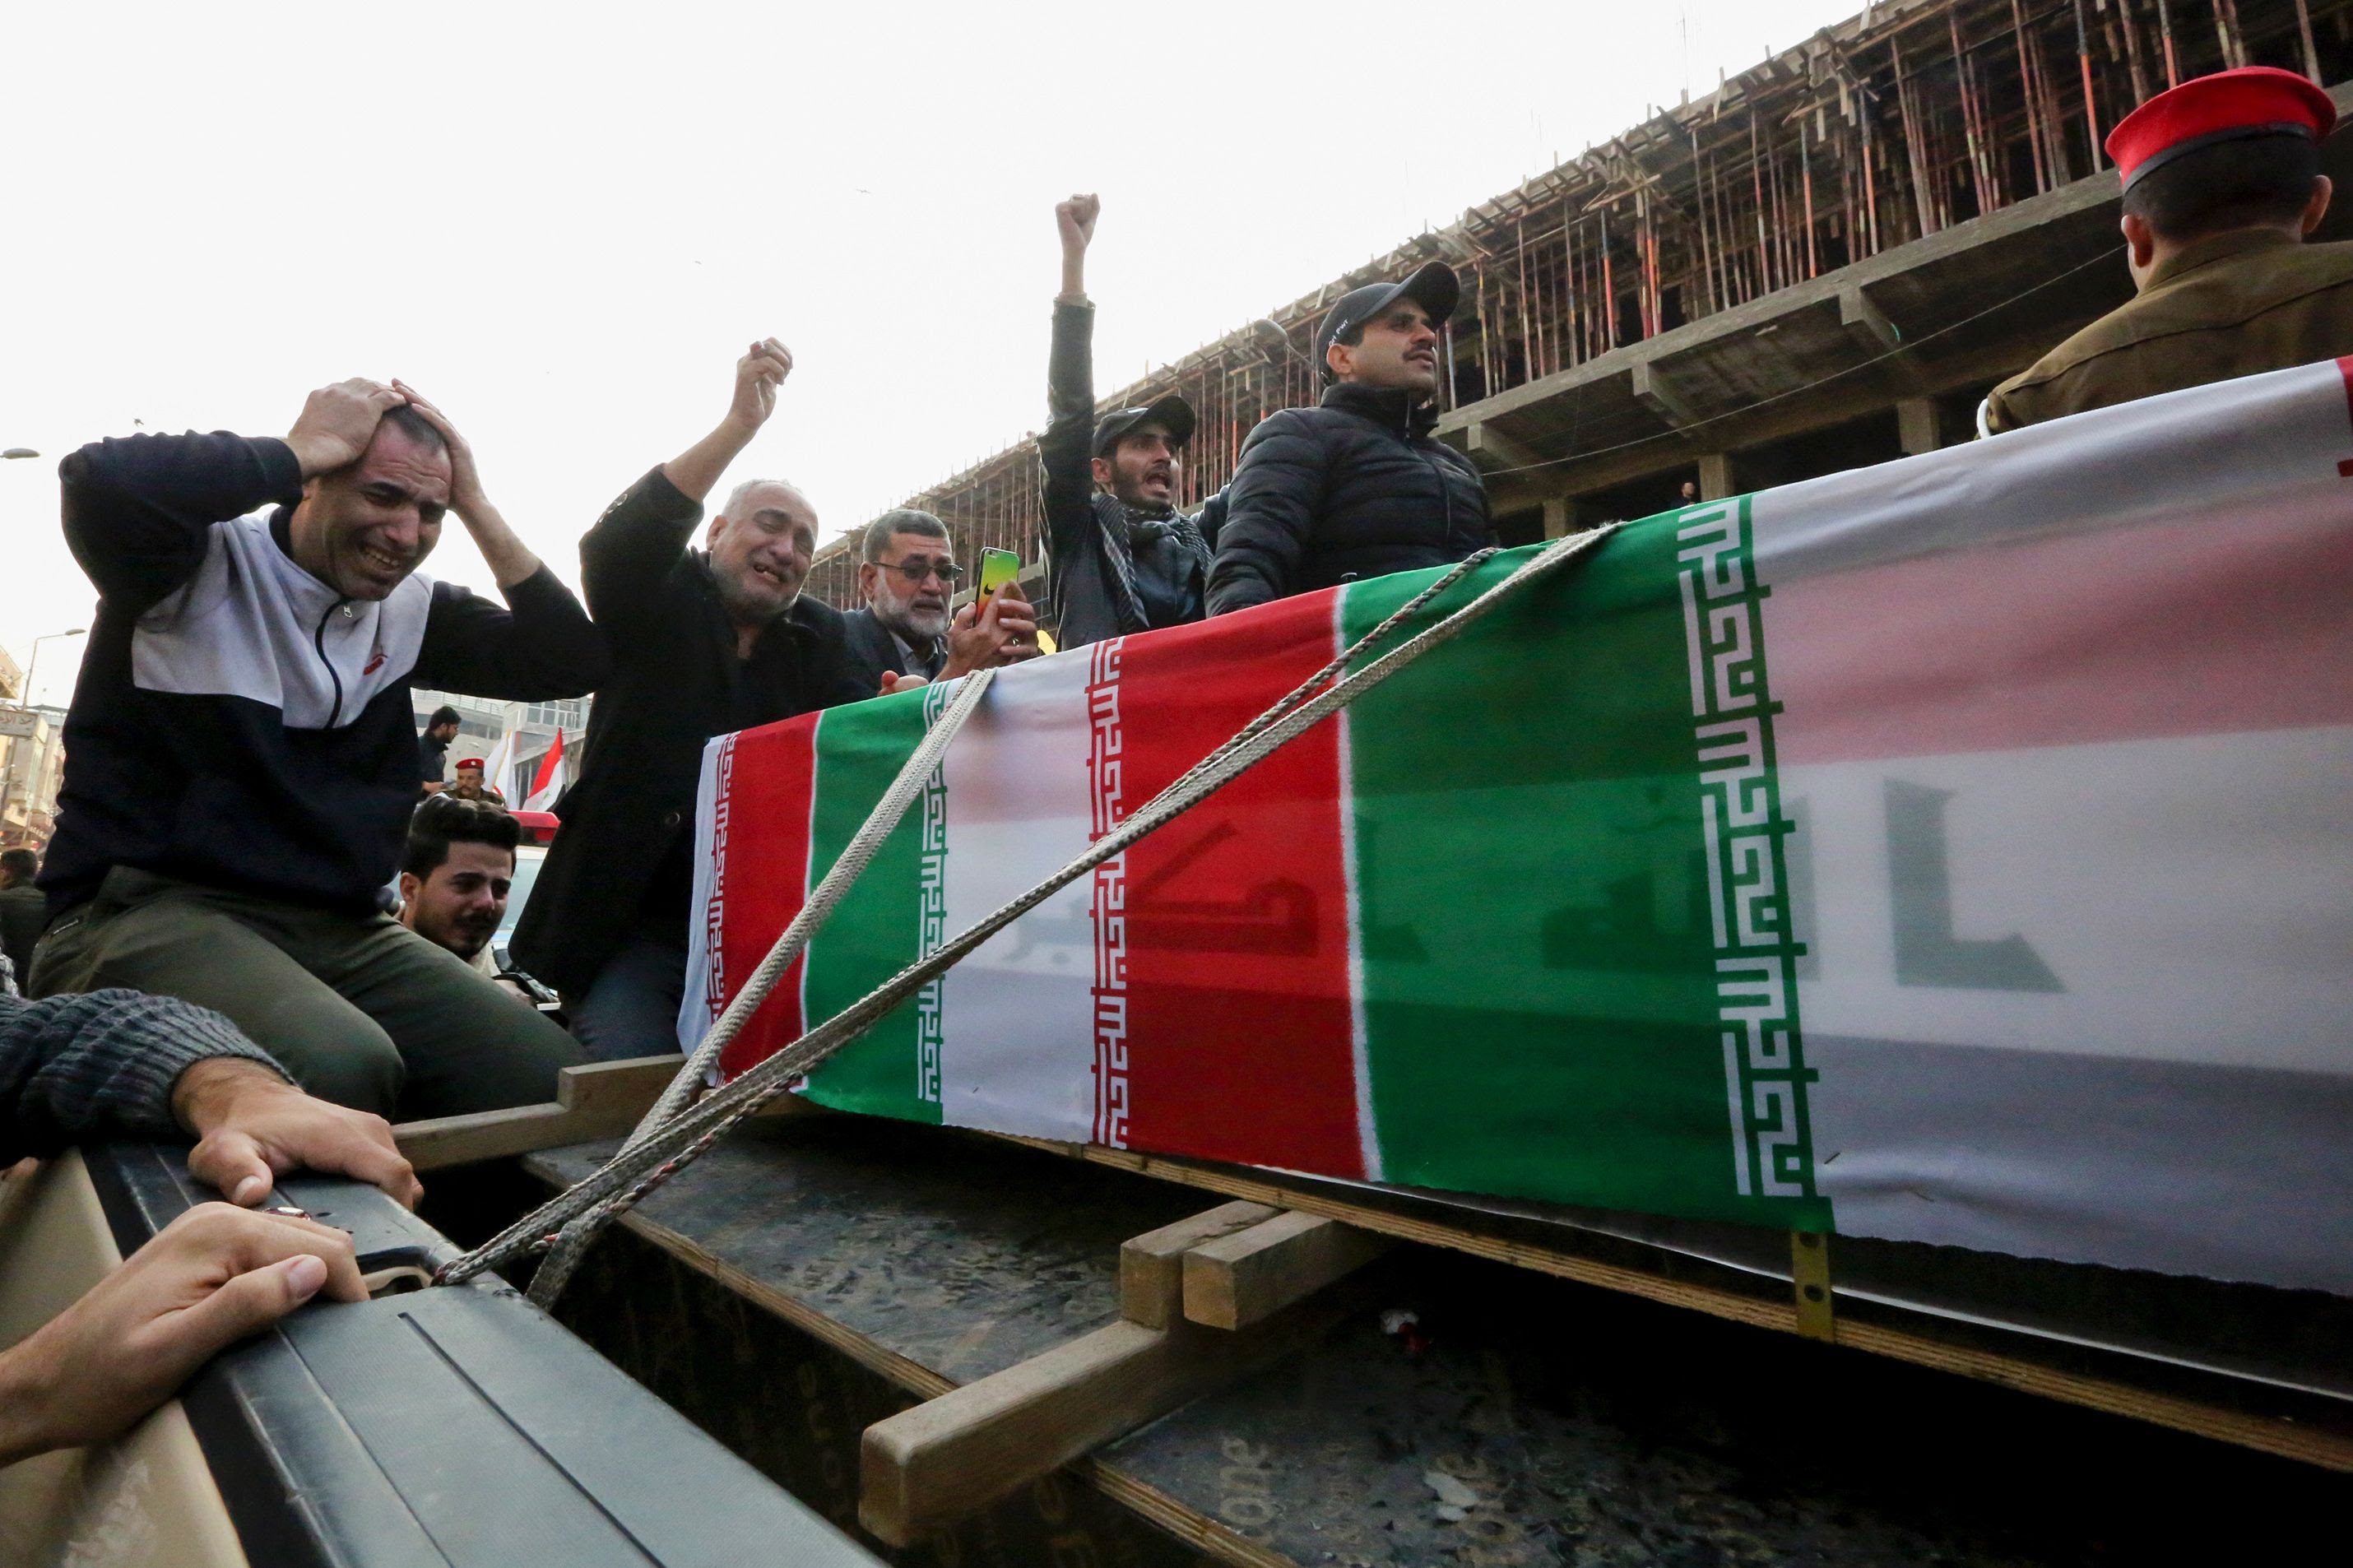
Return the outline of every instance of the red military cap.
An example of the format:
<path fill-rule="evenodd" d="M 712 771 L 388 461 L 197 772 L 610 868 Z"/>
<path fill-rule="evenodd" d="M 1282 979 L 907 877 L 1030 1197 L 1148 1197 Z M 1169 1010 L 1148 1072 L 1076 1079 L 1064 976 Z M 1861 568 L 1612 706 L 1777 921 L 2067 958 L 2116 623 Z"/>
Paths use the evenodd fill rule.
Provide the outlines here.
<path fill-rule="evenodd" d="M 2243 137 L 2284 133 L 2302 134 L 2316 142 L 2333 130 L 2337 117 L 2330 95 L 2298 72 L 2257 65 L 2231 69 L 2191 79 L 2147 101 L 2118 123 L 2105 140 L 2105 151 L 2117 166 L 2126 188 L 2151 171 L 2181 155 L 2211 144 Z"/>
<path fill-rule="evenodd" d="M 461 770 L 470 768 L 479 770 L 484 767 L 484 759 L 479 757 L 460 759 L 455 765 Z"/>

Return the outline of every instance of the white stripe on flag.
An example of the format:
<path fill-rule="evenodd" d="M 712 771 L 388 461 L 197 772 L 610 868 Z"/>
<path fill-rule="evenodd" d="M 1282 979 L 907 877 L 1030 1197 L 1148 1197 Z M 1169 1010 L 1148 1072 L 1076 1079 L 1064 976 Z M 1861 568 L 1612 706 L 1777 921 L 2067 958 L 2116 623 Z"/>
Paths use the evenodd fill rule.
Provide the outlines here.
<path fill-rule="evenodd" d="M 1351 715 L 1345 707 L 1333 717 L 1337 744 L 1336 788 L 1348 946 L 1347 972 L 1352 1060 L 1358 1138 L 1365 1181 L 1381 1182 L 1383 1167 L 1372 1092 L 1365 996 L 1365 971 L 1362 945 L 1363 913 L 1359 900 Z M 1345 589 L 1333 596 L 1333 654 L 1346 647 L 1345 613 L 1349 593 Z"/>
<path fill-rule="evenodd" d="M 990 941 L 948 973 L 941 1110 L 947 1122 L 1083 1142 L 1092 1125 L 1093 940 L 1089 880 L 1082 878 Z M 1090 662 L 1083 649 L 1030 665 L 1018 680 L 999 680 L 953 744 L 944 765 L 947 783 L 946 930 L 951 934 L 967 928 L 1083 851 L 1090 838 L 1087 693 Z"/>
<path fill-rule="evenodd" d="M 2343 852 L 2345 780 L 2353 776 L 2353 728 L 2319 728 L 1804 765 L 1781 772 L 1784 808 L 1801 825 L 1789 844 L 1798 932 L 1810 949 L 1799 982 L 1805 1031 L 1815 1034 L 2353 1075 L 2344 1026 L 2353 1010 L 2353 859 Z"/>
<path fill-rule="evenodd" d="M 714 846 L 717 835 L 723 831 L 723 819 L 715 807 L 719 759 L 733 737 L 720 735 L 706 743 L 701 760 L 692 863 L 692 896 L 688 917 L 688 952 L 677 1029 L 682 1052 L 691 1055 L 714 1021 L 712 987 L 720 978 L 712 972 L 712 940 L 723 911 L 711 909 L 714 880 L 718 871 Z"/>

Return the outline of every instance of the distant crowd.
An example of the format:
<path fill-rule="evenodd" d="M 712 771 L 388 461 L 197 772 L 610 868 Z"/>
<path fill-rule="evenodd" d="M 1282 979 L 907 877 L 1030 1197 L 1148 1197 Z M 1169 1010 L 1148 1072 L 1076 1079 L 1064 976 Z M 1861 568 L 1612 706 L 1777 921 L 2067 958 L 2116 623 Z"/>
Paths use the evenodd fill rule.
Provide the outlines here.
<path fill-rule="evenodd" d="M 1174 507 L 1196 416 L 1180 395 L 1097 416 L 1084 267 L 1101 206 L 1078 195 L 1055 209 L 1061 247 L 1042 437 L 1045 616 L 1014 579 L 980 584 L 939 517 L 896 510 L 863 531 L 860 609 L 846 615 L 802 595 L 820 526 L 810 497 L 781 478 L 744 478 L 704 507 L 772 413 L 794 357 L 773 337 L 749 345 L 712 431 L 629 484 L 582 537 L 577 596 L 509 529 L 453 422 L 405 382 L 347 381 L 312 392 L 284 437 L 145 434 L 96 441 L 62 462 L 64 534 L 100 599 L 70 714 L 57 833 L 44 860 L 21 848 L 0 856 L 0 1164 L 107 1128 L 199 1139 L 190 1167 L 245 1205 L 296 1164 L 352 1173 L 415 1201 L 389 1123 L 546 1101 L 566 1065 L 674 1051 L 684 986 L 699 762 L 711 737 L 1039 656 L 1043 621 L 1063 649 L 1239 612 L 1311 589 L 1463 560 L 1496 540 L 1479 470 L 1435 435 L 1445 337 L 1461 286 L 1442 262 L 1342 295 L 1314 331 L 1321 403 L 1271 414 L 1248 437 L 1229 485 L 1192 513 Z M 1979 418 L 1989 435 L 2198 384 L 2353 353 L 2353 246 L 2307 244 L 2332 195 L 2317 158 L 2336 116 L 2327 94 L 2294 73 L 2251 67 L 2190 81 L 2146 103 L 2112 133 L 2133 300 L 1992 390 Z M 156 1305 L 139 1354 L 92 1329 L 89 1301 L 0 1358 L 0 1383 L 49 1392 L 0 1420 L 0 1461 L 120 1429 L 215 1348 L 318 1293 L 355 1292 L 348 1237 L 285 1215 L 196 1210 L 128 1266 L 153 1303 L 219 1298 L 209 1315 Z M 476 757 L 443 776 L 456 711 L 413 729 L 412 687 L 530 702 L 596 694 L 581 764 L 511 944 L 497 946 L 523 830 Z M 419 573 L 452 514 L 481 550 L 498 600 Z M 121 1286 L 102 1321 L 128 1333 Z"/>

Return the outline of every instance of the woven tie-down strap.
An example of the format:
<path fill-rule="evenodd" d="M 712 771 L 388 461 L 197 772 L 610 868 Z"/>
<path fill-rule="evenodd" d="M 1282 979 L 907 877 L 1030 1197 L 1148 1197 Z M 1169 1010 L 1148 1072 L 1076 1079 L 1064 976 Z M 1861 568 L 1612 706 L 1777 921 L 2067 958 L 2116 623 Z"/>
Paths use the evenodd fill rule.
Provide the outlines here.
<path fill-rule="evenodd" d="M 742 988 L 623 1143 L 624 1152 L 639 1145 L 691 1102 L 697 1089 L 709 1079 L 726 1047 L 749 1023 L 774 987 L 864 871 L 940 764 L 950 742 L 979 705 L 997 672 L 987 668 L 962 679 L 955 699 L 942 711 L 843 852 Z M 551 1307 L 604 1222 L 592 1215 L 572 1221 L 552 1245 L 533 1281 L 533 1296 L 544 1307 Z"/>
<path fill-rule="evenodd" d="M 899 1005 L 1046 899 L 1219 790 L 1280 748 L 1482 618 L 1509 596 L 1590 553 L 1619 526 L 1613 524 L 1556 541 L 1500 582 L 1350 674 L 1346 668 L 1493 553 L 1486 550 L 1459 563 L 1095 842 L 1083 854 L 731 1082 L 688 1106 L 684 1102 L 706 1063 L 749 1018 L 825 917 L 814 895 L 724 1014 L 704 1043 L 671 1086 L 680 1109 L 657 1122 L 661 1105 L 604 1166 L 436 1273 L 438 1284 L 458 1284 L 517 1256 L 551 1249 L 564 1239 L 564 1273 L 552 1277 L 544 1265 L 531 1291 L 542 1306 L 551 1305 L 588 1239 L 813 1068 L 860 1037 Z M 902 788 L 924 778 L 980 693 L 969 687 L 950 705 L 860 831 L 881 841 L 905 809 Z"/>

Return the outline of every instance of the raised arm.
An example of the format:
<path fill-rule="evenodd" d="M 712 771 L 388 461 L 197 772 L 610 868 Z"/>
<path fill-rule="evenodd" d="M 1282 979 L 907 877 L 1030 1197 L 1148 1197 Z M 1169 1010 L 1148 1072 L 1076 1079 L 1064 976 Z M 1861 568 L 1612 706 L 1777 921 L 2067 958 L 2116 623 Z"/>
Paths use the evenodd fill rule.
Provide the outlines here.
<path fill-rule="evenodd" d="M 1226 509 L 1207 584 L 1208 613 L 1215 616 L 1288 595 L 1312 528 L 1325 480 L 1325 451 L 1294 410 L 1283 410 L 1263 419 L 1245 442 L 1232 479 L 1225 490 Z"/>
<path fill-rule="evenodd" d="M 599 625 L 626 633 L 632 622 L 655 612 L 657 600 L 648 590 L 675 565 L 702 515 L 702 504 L 719 479 L 773 414 L 777 391 L 793 368 L 790 352 L 773 337 L 754 344 L 737 363 L 729 411 L 707 436 L 634 484 L 609 507 L 581 542 L 583 581 L 589 610 Z"/>
<path fill-rule="evenodd" d="M 227 433 L 136 436 L 97 442 L 67 457 L 59 466 L 64 530 L 72 554 L 106 599 L 137 614 L 188 580 L 204 559 L 210 527 L 270 502 L 299 502 L 305 479 L 353 461 L 364 451 L 384 412 L 404 400 L 393 387 L 357 378 L 312 392 L 287 437 L 249 439 Z"/>
<path fill-rule="evenodd" d="M 773 414 L 778 390 L 791 372 L 793 363 L 790 352 L 774 337 L 754 343 L 737 363 L 733 395 L 727 415 L 712 431 L 663 467 L 664 477 L 683 495 L 698 504 L 705 500 L 717 481 Z"/>
<path fill-rule="evenodd" d="M 1050 422 L 1038 444 L 1042 469 L 1050 570 L 1066 571 L 1084 557 L 1093 537 L 1092 447 L 1094 410 L 1091 345 L 1093 309 L 1084 291 L 1084 258 L 1101 206 L 1093 195 L 1076 195 L 1056 206 L 1061 246 L 1061 291 L 1055 300 L 1049 380 Z"/>

